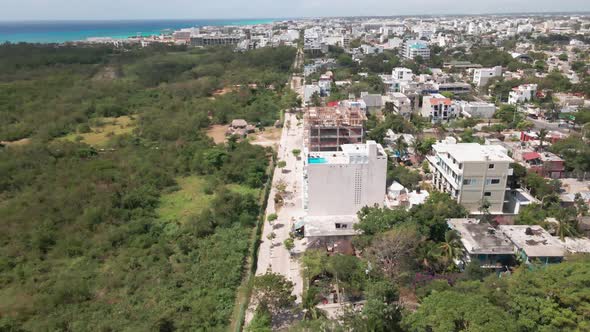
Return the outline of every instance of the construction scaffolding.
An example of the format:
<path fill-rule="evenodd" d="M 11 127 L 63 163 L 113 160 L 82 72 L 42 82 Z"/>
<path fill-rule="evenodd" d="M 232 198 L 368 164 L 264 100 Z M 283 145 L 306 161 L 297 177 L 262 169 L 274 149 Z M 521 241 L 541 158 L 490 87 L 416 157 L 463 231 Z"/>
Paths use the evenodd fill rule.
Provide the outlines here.
<path fill-rule="evenodd" d="M 304 116 L 304 125 L 305 145 L 310 152 L 327 151 L 338 151 L 341 144 L 355 144 L 363 142 L 364 132 L 364 123 L 367 119 L 364 111 L 358 108 L 351 108 L 340 106 L 335 107 L 311 107 L 306 109 Z"/>

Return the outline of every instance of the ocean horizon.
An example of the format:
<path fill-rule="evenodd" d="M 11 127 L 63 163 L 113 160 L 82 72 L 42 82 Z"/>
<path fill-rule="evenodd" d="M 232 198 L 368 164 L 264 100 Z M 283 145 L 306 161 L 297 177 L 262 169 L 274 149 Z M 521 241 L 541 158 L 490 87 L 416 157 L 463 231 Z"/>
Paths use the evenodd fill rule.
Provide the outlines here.
<path fill-rule="evenodd" d="M 60 43 L 74 41 L 82 41 L 96 37 L 122 39 L 137 36 L 143 36 L 160 35 L 163 31 L 194 27 L 236 25 L 237 26 L 271 23 L 279 19 L 207 19 L 131 20 L 93 20 L 33 21 L 0 21 L 0 43 L 8 42 L 15 43 L 23 42 L 34 43 Z"/>

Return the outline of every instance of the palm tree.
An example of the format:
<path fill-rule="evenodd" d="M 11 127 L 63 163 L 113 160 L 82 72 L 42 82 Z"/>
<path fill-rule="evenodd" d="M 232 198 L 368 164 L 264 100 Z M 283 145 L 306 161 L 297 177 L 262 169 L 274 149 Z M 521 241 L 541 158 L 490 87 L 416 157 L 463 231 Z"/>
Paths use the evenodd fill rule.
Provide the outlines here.
<path fill-rule="evenodd" d="M 416 255 L 418 263 L 427 270 L 433 273 L 439 271 L 439 267 L 441 258 L 441 251 L 439 247 L 436 243 L 429 241 L 423 243 L 417 248 Z"/>
<path fill-rule="evenodd" d="M 577 211 L 570 209 L 560 209 L 557 214 L 556 218 L 558 222 L 556 232 L 560 239 L 564 242 L 565 237 L 571 236 L 575 236 L 579 235 L 578 224 L 577 220 L 575 217 Z"/>
<path fill-rule="evenodd" d="M 301 304 L 304 314 L 303 318 L 307 320 L 316 320 L 320 318 L 326 317 L 326 313 L 321 309 L 317 308 L 317 304 L 319 303 L 319 296 L 320 291 L 317 287 L 311 286 L 307 290 L 303 295 Z"/>
<path fill-rule="evenodd" d="M 540 129 L 538 135 L 540 143 L 540 148 L 542 151 L 543 147 L 543 144 L 548 134 L 548 130 L 544 128 L 542 129 Z"/>
<path fill-rule="evenodd" d="M 401 160 L 404 155 L 406 155 L 408 146 L 404 139 L 404 138 L 401 134 L 396 140 L 395 144 L 398 155 L 398 159 Z"/>
<path fill-rule="evenodd" d="M 411 146 L 411 147 L 416 158 L 418 162 L 421 162 L 423 156 L 421 152 L 422 139 L 421 139 L 417 137 L 412 141 Z"/>
<path fill-rule="evenodd" d="M 460 236 L 458 232 L 454 230 L 450 230 L 445 233 L 445 240 L 438 245 L 441 251 L 441 255 L 444 262 L 448 265 L 455 259 L 460 257 L 462 254 L 462 245 Z"/>

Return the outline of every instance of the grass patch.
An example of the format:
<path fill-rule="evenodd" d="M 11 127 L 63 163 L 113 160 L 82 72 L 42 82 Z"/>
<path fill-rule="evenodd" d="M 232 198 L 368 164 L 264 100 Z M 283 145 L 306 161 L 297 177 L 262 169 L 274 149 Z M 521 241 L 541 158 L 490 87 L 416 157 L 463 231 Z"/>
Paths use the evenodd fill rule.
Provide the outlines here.
<path fill-rule="evenodd" d="M 81 133 L 79 132 L 70 134 L 62 138 L 63 139 L 73 141 L 80 141 L 90 145 L 99 147 L 101 146 L 105 146 L 112 137 L 119 135 L 131 133 L 135 127 L 136 120 L 131 118 L 130 116 L 122 116 L 120 117 L 115 117 L 101 118 L 95 121 L 101 125 L 94 125 L 90 126 L 90 132 L 86 133 Z"/>
<path fill-rule="evenodd" d="M 177 179 L 179 190 L 163 195 L 160 200 L 160 205 L 157 212 L 161 220 L 167 224 L 166 228 L 171 230 L 186 222 L 190 216 L 198 214 L 208 207 L 215 195 L 208 195 L 204 193 L 205 181 L 203 178 L 196 176 L 192 176 Z"/>

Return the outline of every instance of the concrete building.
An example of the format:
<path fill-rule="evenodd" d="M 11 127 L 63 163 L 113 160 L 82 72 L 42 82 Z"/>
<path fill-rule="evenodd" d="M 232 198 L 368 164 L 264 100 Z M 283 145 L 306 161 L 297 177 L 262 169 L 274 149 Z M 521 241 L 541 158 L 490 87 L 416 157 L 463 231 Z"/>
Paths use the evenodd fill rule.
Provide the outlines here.
<path fill-rule="evenodd" d="M 426 60 L 430 58 L 430 50 L 427 42 L 420 40 L 405 40 L 402 49 L 402 57 L 409 59 L 414 59 L 419 56 Z"/>
<path fill-rule="evenodd" d="M 349 107 L 340 106 L 336 107 L 319 107 L 309 108 L 304 115 L 304 143 L 309 152 L 328 151 L 337 151 L 342 144 L 354 144 L 363 142 L 364 132 L 363 122 L 367 119 L 365 114 L 360 108 L 354 107 Z"/>
<path fill-rule="evenodd" d="M 561 262 L 566 253 L 566 249 L 562 242 L 552 236 L 540 226 L 536 225 L 500 225 L 499 229 L 513 244 L 516 255 L 528 265 L 536 261 L 545 264 Z"/>
<path fill-rule="evenodd" d="M 437 122 L 448 121 L 451 119 L 456 117 L 458 112 L 456 112 L 455 105 L 453 104 L 451 99 L 444 96 L 440 94 L 431 94 L 423 97 L 423 104 L 421 112 L 422 116 L 430 119 L 432 123 Z"/>
<path fill-rule="evenodd" d="M 532 100 L 537 92 L 537 84 L 524 84 L 514 88 L 510 91 L 509 96 L 508 103 L 513 104 L 524 103 Z"/>
<path fill-rule="evenodd" d="M 489 68 L 485 68 L 475 69 L 474 71 L 473 82 L 479 89 L 479 87 L 483 87 L 488 83 L 491 78 L 496 77 L 501 77 L 502 75 L 502 67 L 500 66 L 495 66 L 497 67 Z"/>
<path fill-rule="evenodd" d="M 462 205 L 472 213 L 479 213 L 484 202 L 488 203 L 490 213 L 497 214 L 502 214 L 505 197 L 507 177 L 513 174 L 509 164 L 514 161 L 508 156 L 505 148 L 498 145 L 481 145 L 477 143 L 456 143 L 453 138 L 448 139 L 433 146 L 434 156 L 427 156 L 433 175 L 433 186 L 439 190 L 448 193 Z"/>
<path fill-rule="evenodd" d="M 215 46 L 232 45 L 236 45 L 240 43 L 243 38 L 241 36 L 221 35 L 199 35 L 197 36 L 190 36 L 190 42 L 191 46 Z"/>
<path fill-rule="evenodd" d="M 388 93 L 384 100 L 385 106 L 386 111 L 392 111 L 403 116 L 404 117 L 410 119 L 413 109 L 411 100 L 404 94 L 399 92 Z"/>
<path fill-rule="evenodd" d="M 392 70 L 392 78 L 393 80 L 406 81 L 412 81 L 414 77 L 412 70 L 407 68 L 399 67 L 397 67 Z"/>
<path fill-rule="evenodd" d="M 308 216 L 348 216 L 355 215 L 363 206 L 383 205 L 386 192 L 386 178 L 387 156 L 382 146 L 373 141 L 369 141 L 365 144 L 347 144 L 341 145 L 341 152 L 307 152 L 304 177 L 305 181 L 304 200 Z"/>
<path fill-rule="evenodd" d="M 488 119 L 492 118 L 496 110 L 496 106 L 492 103 L 480 102 L 471 102 L 462 101 L 458 102 L 454 102 L 459 112 L 464 116 L 468 118 L 481 118 Z"/>
<path fill-rule="evenodd" d="M 514 253 L 514 247 L 511 241 L 502 233 L 491 226 L 490 224 L 482 222 L 476 219 L 462 219 L 452 219 L 446 220 L 449 228 L 458 232 L 460 236 L 463 247 L 464 255 L 461 259 L 462 263 L 461 265 L 465 266 L 472 261 L 479 261 L 481 268 L 498 269 L 515 264 Z"/>

